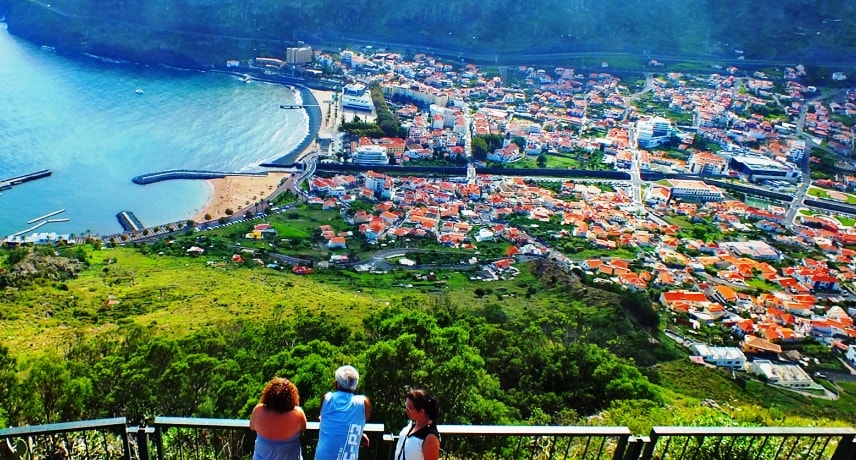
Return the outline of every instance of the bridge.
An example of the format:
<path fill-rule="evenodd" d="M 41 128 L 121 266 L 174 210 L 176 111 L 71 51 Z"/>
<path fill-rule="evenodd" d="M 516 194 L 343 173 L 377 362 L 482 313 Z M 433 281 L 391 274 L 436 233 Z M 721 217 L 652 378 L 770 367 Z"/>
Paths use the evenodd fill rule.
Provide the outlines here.
<path fill-rule="evenodd" d="M 635 435 L 625 426 L 469 425 L 441 425 L 437 427 L 442 436 L 441 459 L 491 458 L 653 460 L 716 458 L 729 459 L 794 459 L 853 460 L 856 456 L 856 429 L 849 427 L 675 427 L 654 426 L 648 435 Z M 164 460 L 183 458 L 239 459 L 252 457 L 255 436 L 245 419 L 184 418 L 159 416 L 140 424 L 129 424 L 125 417 L 0 429 L 0 453 L 5 458 L 55 458 L 56 452 L 64 452 L 65 459 L 141 459 Z M 361 458 L 392 458 L 399 427 L 376 423 L 366 423 L 364 431 L 370 439 L 369 447 L 361 449 Z M 305 459 L 312 459 L 318 435 L 319 422 L 309 422 L 301 440 Z"/>

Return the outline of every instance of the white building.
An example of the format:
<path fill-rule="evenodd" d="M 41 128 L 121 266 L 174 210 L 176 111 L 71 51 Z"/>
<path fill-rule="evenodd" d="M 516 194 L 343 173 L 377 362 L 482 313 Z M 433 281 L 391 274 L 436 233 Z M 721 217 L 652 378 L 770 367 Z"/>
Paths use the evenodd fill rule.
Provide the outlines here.
<path fill-rule="evenodd" d="M 752 181 L 756 181 L 765 179 L 782 180 L 795 183 L 800 181 L 802 173 L 797 167 L 769 158 L 757 156 L 737 155 L 731 159 L 730 168 L 748 176 Z"/>
<path fill-rule="evenodd" d="M 852 345 L 850 345 L 845 353 L 845 357 L 852 365 L 856 365 L 856 346 Z"/>
<path fill-rule="evenodd" d="M 286 64 L 304 64 L 308 63 L 312 61 L 313 52 L 311 46 L 303 46 L 299 47 L 290 47 L 286 49 Z"/>
<path fill-rule="evenodd" d="M 743 369 L 746 363 L 746 358 L 742 351 L 736 347 L 716 347 L 698 343 L 691 346 L 690 349 L 691 356 L 701 356 L 705 362 L 712 364 L 718 367 L 723 367 L 735 369 Z"/>
<path fill-rule="evenodd" d="M 724 198 L 724 193 L 719 188 L 699 180 L 685 180 L 671 179 L 668 181 L 671 188 L 670 193 L 672 198 L 678 198 L 690 201 L 706 202 L 711 201 L 722 201 Z"/>
<path fill-rule="evenodd" d="M 637 122 L 636 131 L 637 135 L 636 137 L 638 146 L 645 148 L 652 148 L 667 142 L 671 136 L 672 132 L 671 121 L 661 117 L 655 117 L 645 120 L 641 120 Z"/>
<path fill-rule="evenodd" d="M 375 145 L 364 145 L 357 148 L 355 152 L 352 156 L 352 162 L 356 164 L 365 165 L 385 165 L 389 163 L 386 147 Z"/>
<path fill-rule="evenodd" d="M 805 388 L 812 387 L 814 383 L 806 372 L 796 364 L 780 364 L 774 363 L 768 360 L 754 360 L 748 367 L 748 372 L 755 375 L 763 376 L 769 383 L 792 388 Z"/>

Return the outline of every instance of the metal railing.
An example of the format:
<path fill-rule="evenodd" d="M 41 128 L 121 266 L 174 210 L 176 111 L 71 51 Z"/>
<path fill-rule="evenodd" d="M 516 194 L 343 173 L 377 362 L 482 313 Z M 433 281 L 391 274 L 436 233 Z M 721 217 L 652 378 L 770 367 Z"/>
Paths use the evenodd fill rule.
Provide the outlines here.
<path fill-rule="evenodd" d="M 442 457 L 449 459 L 538 459 L 685 460 L 742 459 L 777 460 L 791 459 L 856 460 L 856 430 L 849 427 L 812 428 L 804 427 L 654 427 L 648 436 L 634 436 L 627 427 L 571 426 L 447 425 L 438 425 L 442 440 Z M 0 429 L 0 460 L 69 459 L 177 460 L 228 459 L 248 459 L 252 457 L 255 435 L 249 429 L 248 420 L 166 417 L 158 417 L 148 425 L 129 426 L 124 417 L 4 429 Z M 369 422 L 364 429 L 370 440 L 370 445 L 361 449 L 360 457 L 364 459 L 392 459 L 397 436 L 386 431 L 383 424 Z M 319 422 L 310 422 L 301 440 L 305 459 L 313 459 Z"/>
<path fill-rule="evenodd" d="M 127 460 L 139 457 L 135 438 L 128 435 L 128 429 L 125 417 L 115 418 L 0 429 L 0 459 L 71 459 L 120 458 Z"/>
<path fill-rule="evenodd" d="M 652 428 L 649 441 L 645 444 L 641 460 L 664 459 L 761 459 L 765 460 L 794 459 L 807 460 L 811 459 L 850 460 L 856 459 L 856 445 L 854 439 L 856 432 L 853 428 L 769 427 L 668 427 L 656 426 Z"/>

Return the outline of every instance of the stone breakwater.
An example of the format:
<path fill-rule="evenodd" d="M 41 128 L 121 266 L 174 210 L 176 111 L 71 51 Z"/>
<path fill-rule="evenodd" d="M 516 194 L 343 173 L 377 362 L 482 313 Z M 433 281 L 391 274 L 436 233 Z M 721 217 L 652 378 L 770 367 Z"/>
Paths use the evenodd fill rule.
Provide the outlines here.
<path fill-rule="evenodd" d="M 175 169 L 136 176 L 132 178 L 132 182 L 139 185 L 144 185 L 167 180 L 182 179 L 216 179 L 228 176 L 266 176 L 267 172 L 253 173 L 230 173 L 211 171 Z"/>

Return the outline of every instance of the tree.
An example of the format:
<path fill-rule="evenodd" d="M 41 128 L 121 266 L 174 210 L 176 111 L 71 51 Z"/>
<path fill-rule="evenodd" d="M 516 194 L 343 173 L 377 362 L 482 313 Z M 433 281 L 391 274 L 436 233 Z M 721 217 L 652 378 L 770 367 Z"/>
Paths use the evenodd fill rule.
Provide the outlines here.
<path fill-rule="evenodd" d="M 12 406 L 11 398 L 18 382 L 16 377 L 17 365 L 15 358 L 9 355 L 9 349 L 0 344 L 0 425 L 7 426 L 11 425 L 9 422 L 9 410 Z"/>
<path fill-rule="evenodd" d="M 546 155 L 542 154 L 537 157 L 536 162 L 537 166 L 540 168 L 545 168 L 547 163 L 547 160 Z"/>
<path fill-rule="evenodd" d="M 488 145 L 485 139 L 479 136 L 475 136 L 472 140 L 472 145 L 471 145 L 473 157 L 478 160 L 484 160 L 488 152 Z"/>

